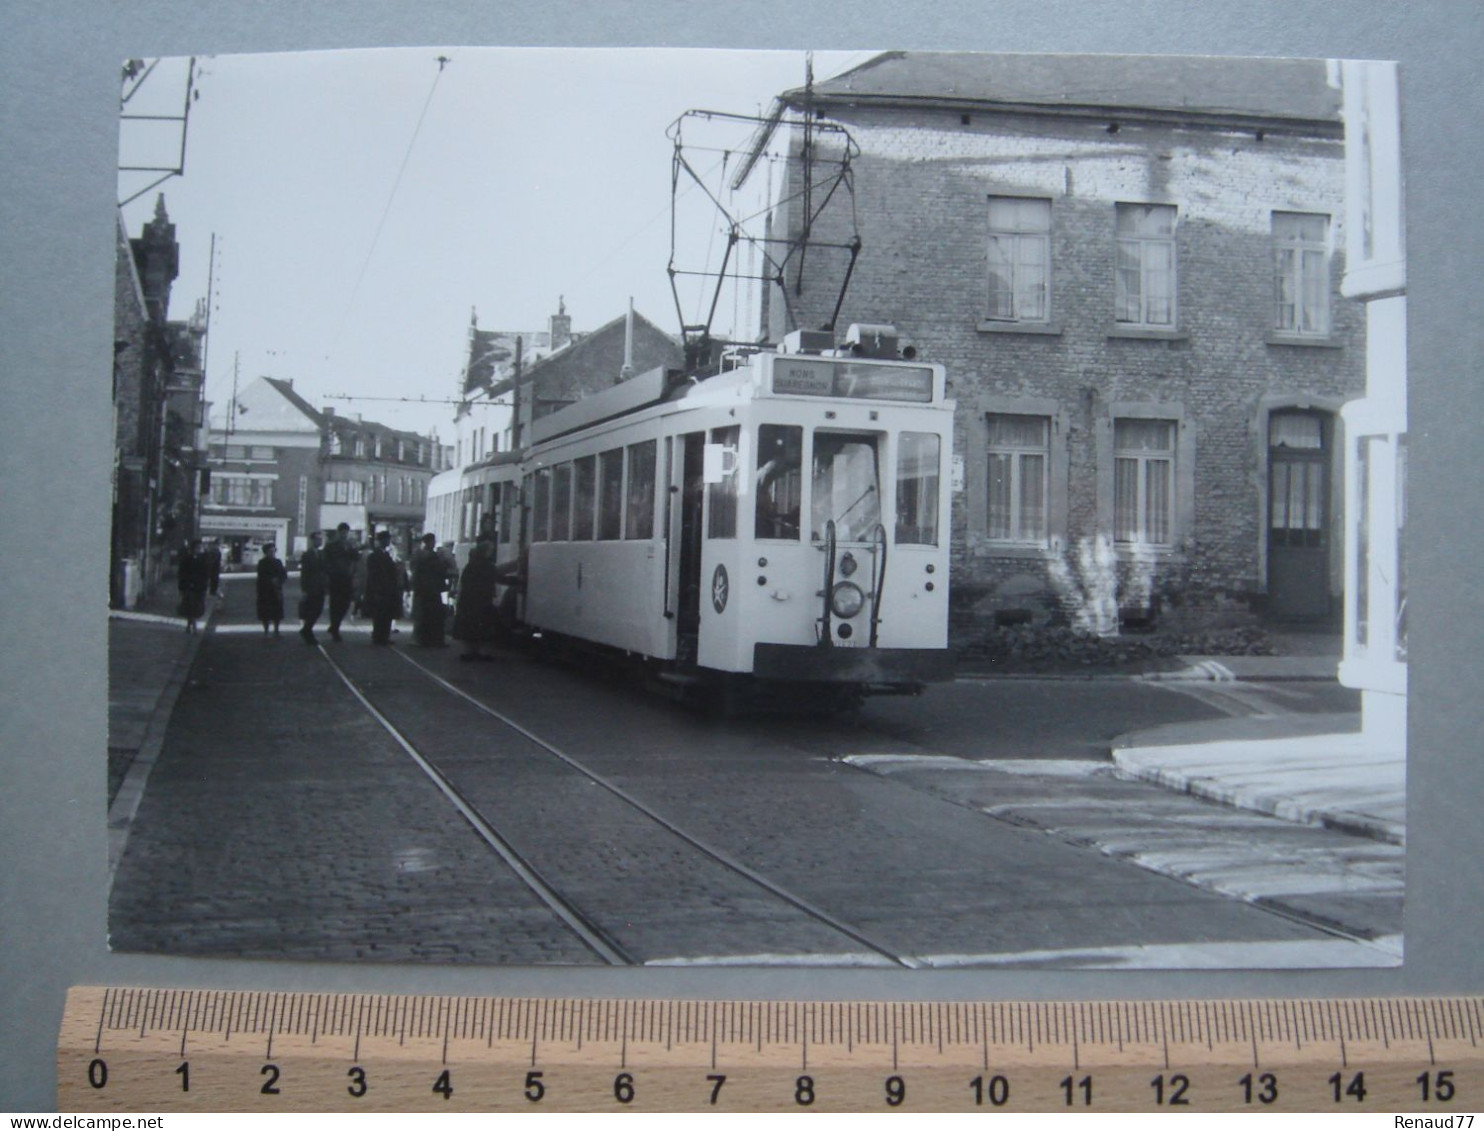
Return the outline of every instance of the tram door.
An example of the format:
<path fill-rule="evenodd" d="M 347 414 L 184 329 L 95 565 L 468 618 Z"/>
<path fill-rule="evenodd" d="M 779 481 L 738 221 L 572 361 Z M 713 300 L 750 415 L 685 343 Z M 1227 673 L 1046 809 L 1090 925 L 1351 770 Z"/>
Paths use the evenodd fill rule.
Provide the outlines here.
<path fill-rule="evenodd" d="M 697 659 L 700 618 L 702 538 L 702 518 L 704 498 L 704 462 L 705 432 L 693 432 L 675 438 L 679 448 L 679 467 L 672 470 L 672 477 L 678 472 L 678 484 L 672 479 L 671 497 L 679 500 L 678 513 L 672 515 L 670 535 L 676 570 L 674 607 L 677 619 L 677 661 L 693 664 Z"/>

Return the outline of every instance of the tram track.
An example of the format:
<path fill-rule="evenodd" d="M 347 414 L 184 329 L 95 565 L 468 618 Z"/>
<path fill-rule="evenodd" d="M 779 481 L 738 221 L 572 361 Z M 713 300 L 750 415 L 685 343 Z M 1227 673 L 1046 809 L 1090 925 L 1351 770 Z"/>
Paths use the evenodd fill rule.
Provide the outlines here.
<path fill-rule="evenodd" d="M 504 713 L 475 697 L 400 650 L 393 653 L 421 677 L 556 764 L 563 772 L 600 789 L 630 813 L 639 815 L 644 835 L 657 835 L 678 843 L 684 851 L 703 860 L 752 892 L 743 899 L 756 900 L 759 892 L 830 935 L 846 940 L 869 953 L 873 964 L 915 968 L 923 964 L 902 954 L 689 832 L 639 798 Z M 394 719 L 395 712 L 320 645 L 319 651 L 358 703 L 402 749 L 491 850 L 602 962 L 612 965 L 644 965 L 642 950 L 615 937 L 615 931 L 602 925 L 602 913 L 583 906 L 581 898 L 563 889 L 563 884 L 531 860 L 532 850 L 523 851 L 490 813 L 470 788 L 460 784 L 458 772 L 450 769 Z M 671 851 L 678 870 L 688 865 Z"/>

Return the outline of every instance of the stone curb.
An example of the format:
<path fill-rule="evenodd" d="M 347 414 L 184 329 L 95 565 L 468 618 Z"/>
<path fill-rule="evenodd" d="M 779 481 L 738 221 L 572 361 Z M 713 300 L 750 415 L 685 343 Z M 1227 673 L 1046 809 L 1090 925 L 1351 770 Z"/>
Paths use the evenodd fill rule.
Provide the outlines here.
<path fill-rule="evenodd" d="M 1405 829 L 1386 819 L 1342 810 L 1329 810 L 1316 806 L 1306 806 L 1269 789 L 1226 785 L 1216 778 L 1187 773 L 1166 767 L 1153 767 L 1140 764 L 1137 759 L 1137 748 L 1114 748 L 1111 753 L 1115 767 L 1120 776 L 1146 782 L 1232 807 L 1261 813 L 1296 823 L 1314 825 L 1399 846 L 1405 845 Z"/>

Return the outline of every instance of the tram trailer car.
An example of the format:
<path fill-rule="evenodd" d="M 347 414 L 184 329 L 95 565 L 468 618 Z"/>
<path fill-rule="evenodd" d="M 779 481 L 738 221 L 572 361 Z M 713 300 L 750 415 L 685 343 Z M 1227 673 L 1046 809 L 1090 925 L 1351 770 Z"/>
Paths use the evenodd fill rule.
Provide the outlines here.
<path fill-rule="evenodd" d="M 481 536 L 490 539 L 495 544 L 497 569 L 503 576 L 516 572 L 520 547 L 520 454 L 515 452 L 500 452 L 474 465 L 442 471 L 429 482 L 425 529 L 435 534 L 439 546 L 452 545 L 460 574 L 468 562 L 470 552 Z"/>
<path fill-rule="evenodd" d="M 700 380 L 662 369 L 643 374 L 535 422 L 523 467 L 528 561 L 520 616 L 530 629 L 639 656 L 669 683 L 783 688 L 847 695 L 915 692 L 954 675 L 948 637 L 950 473 L 953 412 L 941 366 L 900 359 L 890 327 L 852 327 L 845 349 L 808 347 L 820 335 L 792 334 L 781 349 L 736 356 L 734 368 Z"/>

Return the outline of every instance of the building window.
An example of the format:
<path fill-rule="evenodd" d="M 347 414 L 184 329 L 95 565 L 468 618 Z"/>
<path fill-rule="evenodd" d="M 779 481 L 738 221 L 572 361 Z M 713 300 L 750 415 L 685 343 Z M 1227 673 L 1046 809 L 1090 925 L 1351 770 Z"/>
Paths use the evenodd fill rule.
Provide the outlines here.
<path fill-rule="evenodd" d="M 245 459 L 247 448 L 243 445 L 226 444 L 224 458 L 228 460 L 234 460 L 239 461 Z"/>
<path fill-rule="evenodd" d="M 330 480 L 324 484 L 324 502 L 331 503 L 361 505 L 364 501 L 364 493 L 363 484 L 359 481 L 337 480 Z"/>
<path fill-rule="evenodd" d="M 239 477 L 227 477 L 218 475 L 212 483 L 212 502 L 217 505 L 244 507 L 271 508 L 273 504 L 273 480 Z"/>
<path fill-rule="evenodd" d="M 249 458 L 254 461 L 274 461 L 276 458 L 276 448 L 269 446 L 251 446 L 249 449 Z"/>
<path fill-rule="evenodd" d="M 1115 284 L 1116 320 L 1120 323 L 1146 327 L 1173 328 L 1176 315 L 1176 263 L 1175 236 L 1176 208 L 1168 205 L 1118 204 L 1116 208 L 1116 235 L 1117 239 Z"/>
<path fill-rule="evenodd" d="M 1329 216 L 1321 214 L 1273 212 L 1272 217 L 1272 233 L 1275 257 L 1276 330 L 1285 333 L 1323 336 L 1329 334 Z"/>
<path fill-rule="evenodd" d="M 1172 542 L 1172 530 L 1176 424 L 1170 420 L 1138 419 L 1119 419 L 1114 421 L 1114 541 L 1128 546 L 1169 547 Z"/>
<path fill-rule="evenodd" d="M 1049 417 L 991 412 L 987 417 L 989 433 L 988 454 L 988 507 L 986 535 L 991 540 L 1022 545 L 1046 546 L 1048 531 L 1048 491 L 1050 422 Z"/>
<path fill-rule="evenodd" d="M 988 319 L 1000 321 L 1046 322 L 1049 316 L 1049 241 L 1051 206 L 1049 200 L 1005 197 L 989 197 L 988 286 Z"/>
<path fill-rule="evenodd" d="M 364 458 L 366 453 L 365 438 L 357 434 L 354 439 L 353 453 L 355 458 Z"/>

